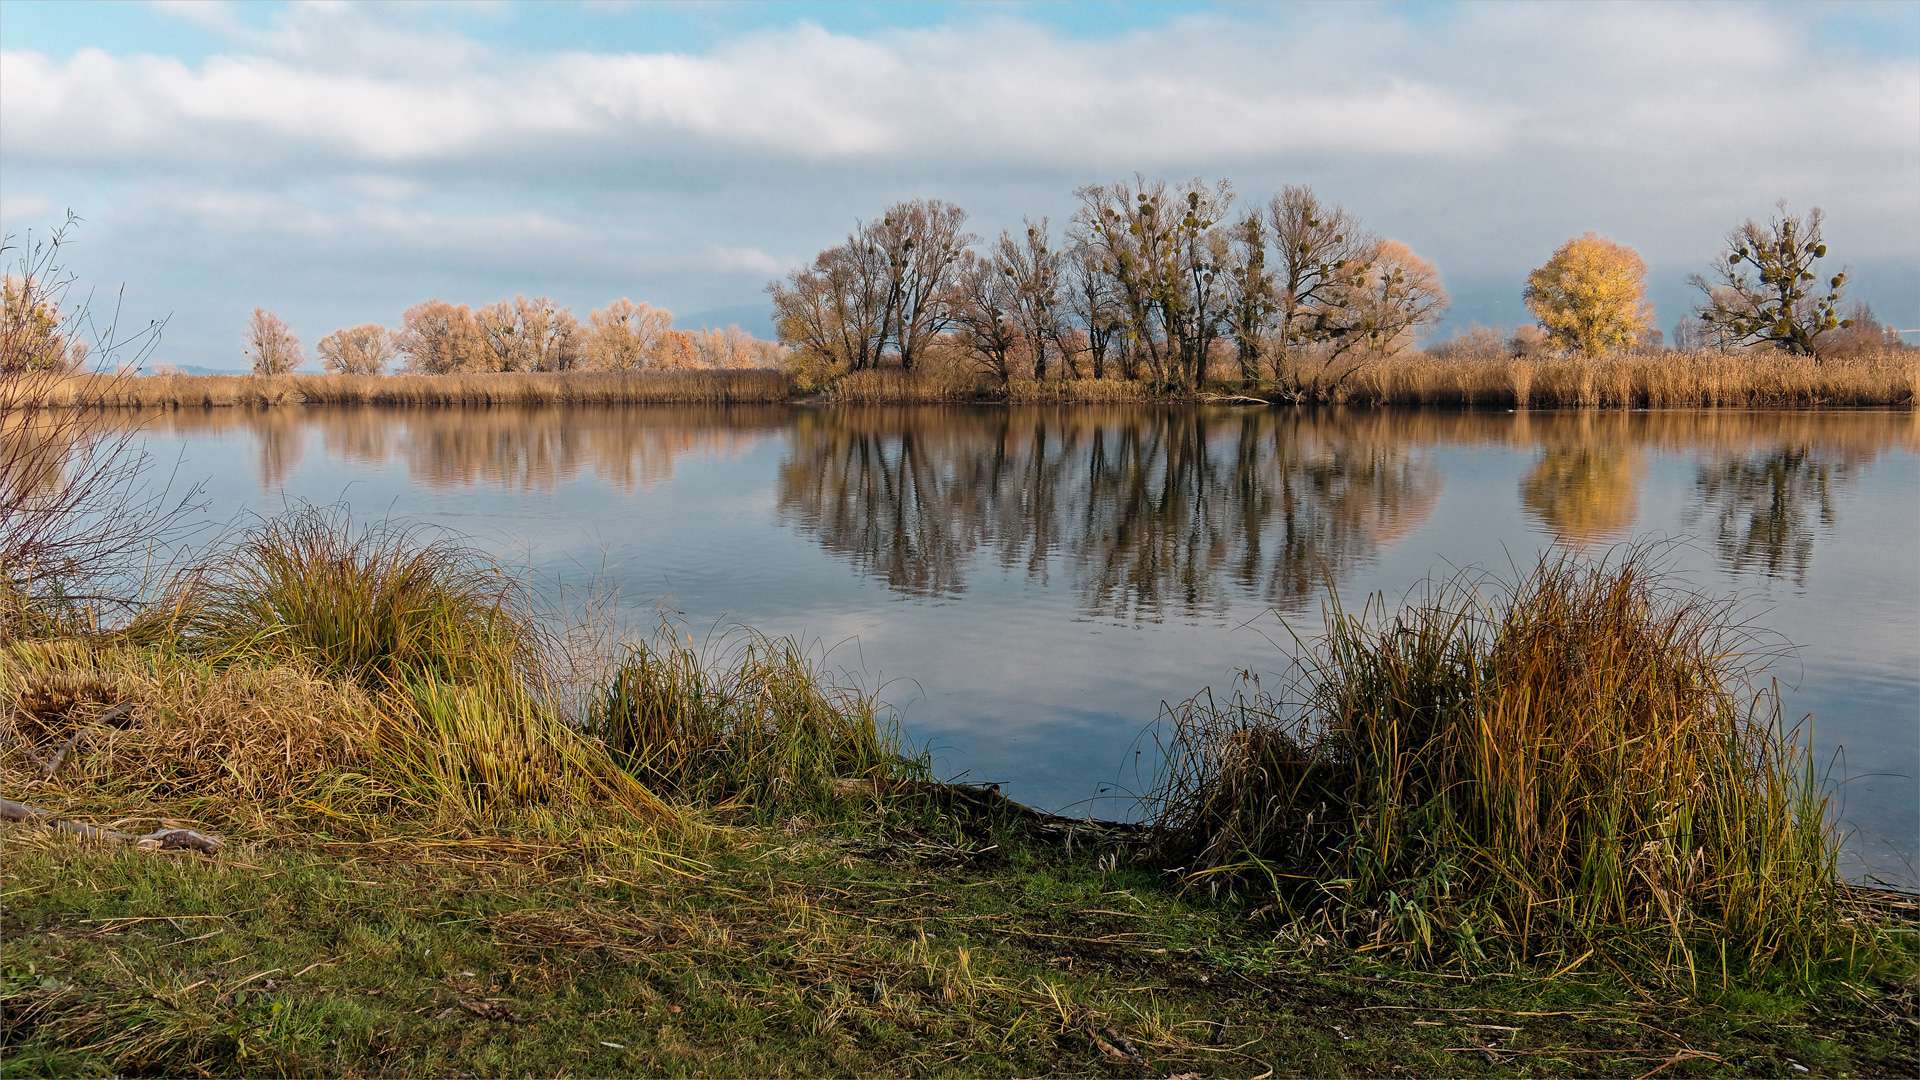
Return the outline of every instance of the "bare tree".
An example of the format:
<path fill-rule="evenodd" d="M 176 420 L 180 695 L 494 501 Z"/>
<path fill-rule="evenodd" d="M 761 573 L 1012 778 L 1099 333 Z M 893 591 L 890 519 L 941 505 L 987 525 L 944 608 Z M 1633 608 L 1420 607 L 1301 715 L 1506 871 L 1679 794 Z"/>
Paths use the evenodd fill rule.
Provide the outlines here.
<path fill-rule="evenodd" d="M 784 358 L 783 351 L 777 344 L 756 339 L 734 324 L 730 324 L 723 330 L 704 329 L 684 334 L 692 350 L 693 359 L 690 365 L 710 369 L 742 369 L 779 366 Z"/>
<path fill-rule="evenodd" d="M 1390 356 L 1410 348 L 1419 329 L 1436 321 L 1450 303 L 1435 266 L 1398 241 L 1380 241 L 1367 256 L 1368 268 L 1358 287 L 1349 292 L 1345 332 L 1329 344 L 1331 355 L 1351 357 L 1344 365 L 1336 364 L 1330 385 L 1337 386 L 1372 358 Z"/>
<path fill-rule="evenodd" d="M 1230 184 L 1224 181 L 1210 187 L 1196 177 L 1169 194 L 1164 182 L 1149 183 L 1137 173 L 1134 184 L 1091 185 L 1075 192 L 1083 204 L 1075 216 L 1076 238 L 1095 252 L 1101 272 L 1110 277 L 1126 321 L 1130 346 L 1142 349 L 1158 380 L 1189 388 L 1197 383 L 1224 315 L 1225 282 L 1218 278 L 1227 254 L 1225 238 L 1215 228 L 1234 198 Z"/>
<path fill-rule="evenodd" d="M 486 349 L 488 367 L 495 371 L 566 371 L 578 366 L 582 354 L 578 323 L 570 310 L 557 306 L 544 297 L 528 298 L 520 294 L 510 301 L 504 300 L 483 306 L 475 315 Z"/>
<path fill-rule="evenodd" d="M 665 346 L 665 336 L 672 329 L 672 313 L 666 310 L 622 298 L 589 315 L 589 327 L 584 334 L 583 354 L 588 366 L 605 371 L 635 371 L 658 362 Z"/>
<path fill-rule="evenodd" d="M 913 370 L 928 341 L 946 330 L 952 315 L 950 296 L 961 254 L 978 239 L 963 230 L 967 214 L 960 208 L 936 199 L 918 199 L 890 206 L 880 221 L 861 227 L 849 242 L 857 247 L 864 243 L 884 258 L 887 281 L 883 336 L 892 340 L 904 371 Z"/>
<path fill-rule="evenodd" d="M 1069 309 L 1083 333 L 1094 379 L 1105 379 L 1107 358 L 1116 341 L 1125 335 L 1124 313 L 1114 293 L 1111 277 L 1103 271 L 1098 251 L 1083 239 L 1073 239 L 1067 260 Z M 1127 378 L 1135 377 L 1131 371 L 1124 373 Z"/>
<path fill-rule="evenodd" d="M 435 299 L 411 307 L 403 313 L 401 330 L 395 335 L 395 346 L 409 372 L 420 374 L 445 374 L 482 370 L 485 366 L 485 342 L 474 314 L 467 305 L 455 305 Z"/>
<path fill-rule="evenodd" d="M 847 244 L 822 251 L 811 266 L 793 269 L 784 285 L 776 281 L 766 287 L 774 305 L 774 319 L 780 343 L 792 348 L 825 379 L 876 366 L 889 332 L 889 283 L 885 271 L 886 263 L 876 246 L 862 242 L 856 233 Z"/>
<path fill-rule="evenodd" d="M 1227 325 L 1233 341 L 1243 386 L 1250 386 L 1258 380 L 1267 337 L 1274 317 L 1278 310 L 1274 279 L 1267 262 L 1267 233 L 1264 217 L 1256 211 L 1235 224 L 1230 235 L 1230 250 L 1233 257 L 1228 265 Z"/>
<path fill-rule="evenodd" d="M 1277 306 L 1276 347 L 1272 356 L 1275 380 L 1293 391 L 1310 393 L 1325 384 L 1325 373 L 1297 371 L 1303 349 L 1341 338 L 1355 329 L 1348 309 L 1352 292 L 1364 285 L 1378 241 L 1361 227 L 1357 217 L 1339 206 L 1326 207 L 1307 186 L 1288 186 L 1273 197 L 1266 209 L 1276 251 L 1275 301 Z"/>
<path fill-rule="evenodd" d="M 1024 243 L 1003 230 L 994 248 L 992 258 L 994 270 L 1004 277 L 1013 306 L 1013 315 L 1030 355 L 1034 380 L 1045 379 L 1049 348 L 1067 357 L 1061 341 L 1066 330 L 1062 297 L 1062 254 L 1050 247 L 1048 219 L 1044 218 L 1037 226 L 1026 220 Z"/>
<path fill-rule="evenodd" d="M 1844 270 L 1828 279 L 1823 296 L 1813 265 L 1828 255 L 1823 233 L 1824 212 L 1816 206 L 1801 218 L 1790 213 L 1784 200 L 1777 203 L 1777 212 L 1764 226 L 1751 218 L 1726 236 L 1728 254 L 1714 265 L 1714 281 L 1694 274 L 1689 281 L 1704 294 L 1696 316 L 1734 344 L 1773 343 L 1795 353 L 1819 357 L 1822 334 L 1852 325 L 1839 315 L 1847 274 Z M 1752 267 L 1755 277 L 1749 277 L 1742 264 Z"/>
<path fill-rule="evenodd" d="M 285 322 L 272 312 L 257 306 L 250 317 L 244 345 L 244 354 L 250 361 L 255 374 L 272 376 L 290 373 L 305 363 L 304 351 L 299 341 Z"/>
<path fill-rule="evenodd" d="M 952 313 L 957 337 L 962 345 L 975 359 L 977 364 L 1004 385 L 1012 378 L 1011 357 L 1021 337 L 1017 318 L 1018 303 L 1011 280 L 991 260 L 974 257 L 970 254 L 961 261 Z"/>
<path fill-rule="evenodd" d="M 321 339 L 316 346 L 316 352 L 323 362 L 324 369 L 331 373 L 366 375 L 384 374 L 387 364 L 394 358 L 393 335 L 380 324 L 365 324 L 351 329 L 341 329 Z"/>
<path fill-rule="evenodd" d="M 72 214 L 42 241 L 0 240 L 0 252 L 18 254 L 13 301 L 21 314 L 52 317 L 51 325 L 32 319 L 7 319 L 0 337 L 0 643 L 33 630 L 48 620 L 69 617 L 97 625 L 101 605 L 130 607 L 136 597 L 128 578 L 142 566 L 152 547 L 181 531 L 198 489 L 176 499 L 143 487 L 151 460 L 137 442 L 141 426 L 107 410 L 49 406 L 52 391 L 62 382 L 76 353 L 91 354 L 97 366 L 118 368 L 109 378 L 131 378 L 158 345 L 166 320 L 151 320 L 137 333 L 120 334 L 118 302 L 111 315 L 95 320 L 90 296 L 68 305 L 75 278 L 61 263 L 60 248 L 79 219 Z M 62 363 L 51 364 L 48 331 L 61 342 Z"/>

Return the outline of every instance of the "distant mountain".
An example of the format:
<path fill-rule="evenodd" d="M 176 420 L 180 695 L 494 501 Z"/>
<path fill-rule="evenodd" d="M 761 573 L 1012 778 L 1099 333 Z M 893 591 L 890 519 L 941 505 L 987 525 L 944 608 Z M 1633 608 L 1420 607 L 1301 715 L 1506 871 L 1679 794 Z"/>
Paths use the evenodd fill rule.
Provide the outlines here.
<path fill-rule="evenodd" d="M 772 341 L 777 337 L 771 319 L 771 304 L 761 303 L 712 308 L 684 316 L 676 314 L 673 327 L 680 330 L 723 329 L 731 323 L 756 338 Z"/>
<path fill-rule="evenodd" d="M 250 373 L 250 369 L 240 368 L 215 368 L 197 365 L 177 364 L 169 364 L 163 363 L 144 365 L 141 370 L 142 375 L 152 375 L 157 373 L 155 369 L 164 367 L 181 374 L 194 375 L 233 375 Z"/>

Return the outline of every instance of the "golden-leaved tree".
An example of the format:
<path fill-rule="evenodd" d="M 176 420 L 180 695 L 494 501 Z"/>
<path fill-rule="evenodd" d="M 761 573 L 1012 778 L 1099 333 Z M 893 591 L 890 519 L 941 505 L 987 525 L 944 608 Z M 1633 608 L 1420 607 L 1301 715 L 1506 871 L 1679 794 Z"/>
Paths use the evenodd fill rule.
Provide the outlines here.
<path fill-rule="evenodd" d="M 403 314 L 401 330 L 395 336 L 395 348 L 402 358 L 407 371 L 419 374 L 449 374 L 486 370 L 487 341 L 470 307 L 432 299 L 408 308 Z"/>
<path fill-rule="evenodd" d="M 1633 347 L 1653 324 L 1652 308 L 1643 302 L 1646 265 L 1634 250 L 1591 232 L 1563 244 L 1543 266 L 1530 273 L 1524 295 L 1525 304 L 1556 344 L 1588 357 Z"/>

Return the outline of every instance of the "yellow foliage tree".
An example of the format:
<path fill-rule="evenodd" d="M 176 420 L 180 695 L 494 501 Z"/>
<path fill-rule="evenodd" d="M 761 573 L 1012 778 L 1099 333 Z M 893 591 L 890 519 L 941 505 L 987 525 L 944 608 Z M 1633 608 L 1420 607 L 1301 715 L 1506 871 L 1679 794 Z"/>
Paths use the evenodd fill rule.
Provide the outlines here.
<path fill-rule="evenodd" d="M 1587 357 L 1632 347 L 1653 324 L 1653 309 L 1643 302 L 1646 265 L 1632 248 L 1617 244 L 1592 232 L 1564 243 L 1543 266 L 1530 273 L 1524 295 L 1526 306 L 1556 343 Z"/>

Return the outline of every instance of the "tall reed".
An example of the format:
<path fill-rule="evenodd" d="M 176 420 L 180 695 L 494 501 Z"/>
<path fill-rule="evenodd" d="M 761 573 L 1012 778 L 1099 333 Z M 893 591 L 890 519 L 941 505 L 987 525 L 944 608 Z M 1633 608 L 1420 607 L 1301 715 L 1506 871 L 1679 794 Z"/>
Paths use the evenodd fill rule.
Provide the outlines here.
<path fill-rule="evenodd" d="M 1822 360 L 1773 352 L 1722 353 L 1711 351 L 1619 354 L 1592 358 L 1573 357 L 1445 359 L 1412 351 L 1375 362 L 1363 368 L 1333 396 L 1339 402 L 1370 405 L 1525 408 L 1754 408 L 1913 405 L 1920 385 L 1920 350 L 1888 348 L 1855 356 Z"/>
<path fill-rule="evenodd" d="M 1561 963 L 1590 948 L 1631 951 L 1689 980 L 1703 967 L 1803 970 L 1851 944 L 1853 931 L 1838 915 L 1837 843 L 1805 748 L 1781 722 L 1775 696 L 1746 694 L 1750 642 L 1727 608 L 1663 584 L 1644 550 L 1605 561 L 1552 553 L 1522 580 L 1480 592 L 1457 578 L 1409 609 L 1348 615 L 1333 604 L 1324 634 L 1303 651 L 1294 681 L 1276 695 L 1251 682 L 1224 704 L 1199 697 L 1174 710 L 1166 747 L 1172 767 L 1159 796 L 1164 856 L 1185 867 L 1192 881 L 1255 891 L 1281 916 L 1345 935 L 1351 943 L 1470 963 L 1496 953 L 1523 964 L 1546 955 Z"/>

